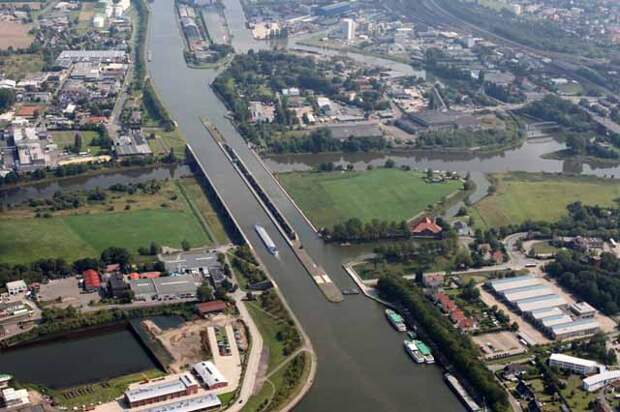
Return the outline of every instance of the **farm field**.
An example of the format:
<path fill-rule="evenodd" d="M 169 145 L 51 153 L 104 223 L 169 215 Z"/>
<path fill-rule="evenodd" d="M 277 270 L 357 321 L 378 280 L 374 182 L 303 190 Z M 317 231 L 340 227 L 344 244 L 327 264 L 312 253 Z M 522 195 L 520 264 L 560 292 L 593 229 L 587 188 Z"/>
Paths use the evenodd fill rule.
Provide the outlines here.
<path fill-rule="evenodd" d="M 463 189 L 462 181 L 453 180 L 442 183 L 426 183 L 423 173 L 396 169 L 381 169 L 363 172 L 299 172 L 278 174 L 277 177 L 286 190 L 317 228 L 329 227 L 352 218 L 358 218 L 365 223 L 375 219 L 393 221 L 407 220 L 417 215 L 429 206 L 435 205 L 446 197 Z"/>
<path fill-rule="evenodd" d="M 0 213 L 0 249 L 1 263 L 17 264 L 30 262 L 39 258 L 58 257 L 71 261 L 83 257 L 97 256 L 104 249 L 111 246 L 123 247 L 136 254 L 139 247 L 147 247 L 153 241 L 165 246 L 180 248 L 183 241 L 187 240 L 192 247 L 214 245 L 221 237 L 222 228 L 217 216 L 201 216 L 205 208 L 203 201 L 208 204 L 208 199 L 194 198 L 193 202 L 200 203 L 201 207 L 192 207 L 174 182 L 170 181 L 162 183 L 162 189 L 156 194 L 118 194 L 107 191 L 106 201 L 93 204 L 87 204 L 76 209 L 62 210 L 49 214 L 45 217 L 35 217 L 34 209 L 23 205 Z M 192 195 L 205 197 L 199 190 Z M 214 232 L 218 234 L 215 241 L 211 236 Z M 187 181 L 196 182 L 192 179 L 181 179 Z M 210 223 L 215 227 L 212 231 Z"/>
<path fill-rule="evenodd" d="M 495 180 L 496 192 L 477 203 L 470 211 L 476 226 L 482 229 L 522 223 L 528 219 L 533 220 L 556 221 L 566 214 L 566 205 L 578 201 L 588 205 L 613 206 L 620 197 L 620 186 L 614 181 L 587 176 L 563 176 L 523 173 L 518 173 L 496 174 L 491 177 Z"/>
<path fill-rule="evenodd" d="M 41 54 L 22 54 L 20 55 L 14 55 L 2 57 L 0 59 L 0 72 L 3 72 L 6 77 L 15 80 L 21 80 L 28 74 L 39 72 L 43 69 L 44 63 Z"/>
<path fill-rule="evenodd" d="M 2 21 L 0 24 L 0 50 L 7 50 L 10 46 L 14 49 L 21 49 L 29 47 L 33 40 L 33 36 L 28 33 L 32 27 L 30 24 L 24 24 L 17 22 Z"/>

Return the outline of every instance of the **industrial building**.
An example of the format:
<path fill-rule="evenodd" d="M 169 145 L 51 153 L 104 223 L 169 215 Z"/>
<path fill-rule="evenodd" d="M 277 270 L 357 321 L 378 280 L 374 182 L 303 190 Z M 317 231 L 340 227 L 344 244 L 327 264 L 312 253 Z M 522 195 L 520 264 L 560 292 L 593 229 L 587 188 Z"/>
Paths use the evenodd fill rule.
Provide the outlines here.
<path fill-rule="evenodd" d="M 566 323 L 555 325 L 551 328 L 551 334 L 554 339 L 564 339 L 594 335 L 599 331 L 600 328 L 599 323 L 592 319 L 579 319 Z"/>
<path fill-rule="evenodd" d="M 22 293 L 25 293 L 28 289 L 26 283 L 22 280 L 15 280 L 17 281 L 8 282 L 6 283 L 6 287 L 9 295 L 12 296 L 18 295 Z"/>
<path fill-rule="evenodd" d="M 222 405 L 220 399 L 214 394 L 208 394 L 206 395 L 177 401 L 163 405 L 145 409 L 141 412 L 193 412 L 217 409 Z"/>
<path fill-rule="evenodd" d="M 560 296 L 556 294 L 547 295 L 529 298 L 516 301 L 514 304 L 518 310 L 518 311 L 522 313 L 544 308 L 553 307 L 563 306 L 568 303 Z"/>
<path fill-rule="evenodd" d="M 522 287 L 534 285 L 538 285 L 541 283 L 539 279 L 531 275 L 524 275 L 522 276 L 492 280 L 486 283 L 495 293 L 499 294 L 505 290 L 514 289 Z"/>
<path fill-rule="evenodd" d="M 204 361 L 198 363 L 194 365 L 192 369 L 194 372 L 202 381 L 208 389 L 216 389 L 224 387 L 228 385 L 228 381 L 211 361 Z"/>
<path fill-rule="evenodd" d="M 585 302 L 580 302 L 572 304 L 569 308 L 571 312 L 572 312 L 581 319 L 586 319 L 594 317 L 596 313 L 596 309 L 592 307 L 592 306 Z"/>
<path fill-rule="evenodd" d="M 583 389 L 589 392 L 593 392 L 607 385 L 616 381 L 620 380 L 620 370 L 605 370 L 600 373 L 583 379 L 582 386 L 583 384 Z"/>
<path fill-rule="evenodd" d="M 565 339 L 592 335 L 599 330 L 599 324 L 593 320 L 596 310 L 586 303 L 576 303 L 569 306 L 567 301 L 560 295 L 554 292 L 551 287 L 543 283 L 542 279 L 529 275 L 498 279 L 487 282 L 486 286 L 490 289 L 500 298 L 506 302 L 518 312 L 531 321 L 549 336 L 555 339 Z"/>
<path fill-rule="evenodd" d="M 524 299 L 548 295 L 553 293 L 549 287 L 541 284 L 536 284 L 538 285 L 533 285 L 515 288 L 506 290 L 501 293 L 506 301 L 512 302 Z"/>
<path fill-rule="evenodd" d="M 190 373 L 185 373 L 172 380 L 168 380 L 163 382 L 158 382 L 154 384 L 145 384 L 126 391 L 124 396 L 126 401 L 130 407 L 137 407 L 193 394 L 197 393 L 199 386 L 194 377 Z"/>
<path fill-rule="evenodd" d="M 353 9 L 354 2 L 344 1 L 320 7 L 317 10 L 317 14 L 323 16 L 328 17 L 332 17 L 351 12 Z"/>
<path fill-rule="evenodd" d="M 602 366 L 597 362 L 567 355 L 558 353 L 553 353 L 549 359 L 549 366 L 554 367 L 574 373 L 582 375 L 587 375 L 600 372 L 599 371 Z"/>
<path fill-rule="evenodd" d="M 548 317 L 552 317 L 564 314 L 562 310 L 557 307 L 552 307 L 548 308 L 545 308 L 532 311 L 529 313 L 529 317 L 533 320 L 539 322 Z"/>
<path fill-rule="evenodd" d="M 197 288 L 203 282 L 193 275 L 189 274 L 188 275 L 172 276 L 156 278 L 131 280 L 129 282 L 130 288 L 133 292 L 136 300 L 142 300 L 146 301 L 153 300 L 184 299 L 192 299 L 196 297 Z"/>
<path fill-rule="evenodd" d="M 2 397 L 2 403 L 7 409 L 11 408 L 15 408 L 27 405 L 30 403 L 29 395 L 26 389 L 21 389 L 17 390 L 13 388 L 9 387 L 10 388 L 3 389 L 1 393 Z"/>

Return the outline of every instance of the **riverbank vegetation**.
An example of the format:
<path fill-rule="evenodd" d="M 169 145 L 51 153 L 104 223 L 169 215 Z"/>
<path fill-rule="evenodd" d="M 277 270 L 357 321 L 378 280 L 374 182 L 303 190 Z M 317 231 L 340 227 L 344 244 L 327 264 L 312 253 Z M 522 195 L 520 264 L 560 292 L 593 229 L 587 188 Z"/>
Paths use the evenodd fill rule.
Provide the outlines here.
<path fill-rule="evenodd" d="M 447 318 L 428 302 L 420 290 L 410 285 L 402 279 L 392 276 L 380 278 L 378 285 L 378 289 L 383 297 L 407 310 L 428 335 L 435 347 L 441 348 L 441 353 L 449 362 L 457 374 L 466 380 L 469 385 L 473 388 L 478 399 L 484 398 L 486 405 L 494 411 L 502 412 L 510 410 L 507 394 L 495 379 L 493 375 L 479 359 L 479 351 L 470 338 L 459 334 Z"/>
<path fill-rule="evenodd" d="M 566 207 L 575 201 L 579 201 L 587 205 L 595 205 L 608 206 L 614 205 L 620 196 L 620 186 L 616 181 L 588 176 L 567 176 L 520 172 L 493 174 L 491 178 L 493 183 L 490 195 L 484 198 L 473 207 L 469 211 L 477 227 L 484 229 L 522 223 L 528 220 L 553 222 L 558 220 L 566 214 Z"/>
<path fill-rule="evenodd" d="M 561 156 L 565 158 L 571 157 L 600 159 L 616 161 L 620 158 L 620 135 L 613 133 L 607 133 L 604 127 L 598 124 L 586 110 L 578 105 L 550 93 L 539 101 L 531 102 L 520 111 L 529 116 L 549 122 L 555 122 L 560 126 L 561 132 L 559 136 L 566 144 L 568 149 L 554 155 Z M 584 105 L 589 106 L 588 102 L 584 100 Z"/>
<path fill-rule="evenodd" d="M 74 387 L 59 390 L 55 389 L 36 387 L 36 389 L 51 397 L 56 405 L 68 408 L 78 407 L 79 409 L 83 405 L 95 405 L 112 401 L 122 396 L 130 384 L 150 379 L 154 379 L 162 376 L 165 374 L 158 369 L 153 369 L 142 372 L 123 376 L 96 383 L 81 385 Z"/>
<path fill-rule="evenodd" d="M 183 178 L 176 183 L 172 181 L 151 182 L 147 184 L 115 185 L 106 190 L 99 189 L 72 193 L 58 193 L 46 200 L 34 200 L 21 205 L 4 209 L 0 214 L 0 231 L 5 235 L 0 239 L 1 263 L 28 263 L 43 257 L 63 258 L 70 261 L 87 256 L 96 256 L 107 247 L 116 246 L 125 248 L 134 253 L 153 242 L 163 245 L 180 248 L 184 240 L 194 247 L 226 242 L 225 230 L 216 213 L 210 206 L 209 200 L 193 178 Z"/>
<path fill-rule="evenodd" d="M 463 182 L 459 180 L 448 180 L 436 183 L 429 182 L 425 173 L 391 168 L 379 168 L 368 171 L 298 172 L 277 174 L 278 179 L 300 208 L 317 228 L 332 228 L 338 224 L 342 224 L 351 219 L 358 219 L 361 224 L 370 223 L 374 220 L 385 222 L 398 222 L 397 226 L 403 221 L 413 217 L 463 190 Z"/>
<path fill-rule="evenodd" d="M 194 305 L 190 303 L 174 304 L 123 309 L 116 308 L 92 312 L 82 312 L 71 306 L 64 308 L 43 308 L 41 322 L 34 328 L 21 334 L 12 336 L 2 341 L 3 347 L 9 347 L 21 344 L 29 343 L 43 339 L 56 337 L 67 332 L 124 322 L 134 319 L 152 316 L 180 316 L 187 320 L 194 316 Z"/>

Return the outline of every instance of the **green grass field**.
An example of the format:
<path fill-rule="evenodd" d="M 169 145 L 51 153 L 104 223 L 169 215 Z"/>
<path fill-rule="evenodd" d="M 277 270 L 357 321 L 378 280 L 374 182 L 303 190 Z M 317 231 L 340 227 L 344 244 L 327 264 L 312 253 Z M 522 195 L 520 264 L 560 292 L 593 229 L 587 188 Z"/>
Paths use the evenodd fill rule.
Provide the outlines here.
<path fill-rule="evenodd" d="M 86 206 L 69 213 L 59 212 L 48 218 L 35 218 L 33 212 L 10 211 L 0 216 L 0 262 L 13 264 L 20 263 L 28 263 L 39 258 L 60 257 L 70 261 L 83 257 L 97 257 L 103 249 L 112 246 L 124 247 L 136 254 L 138 248 L 147 246 L 153 241 L 165 246 L 180 248 L 182 240 L 187 240 L 193 248 L 228 241 L 221 223 L 215 214 L 205 216 L 205 210 L 209 204 L 202 191 L 192 191 L 192 202 L 198 207 L 192 208 L 174 183 L 168 182 L 158 196 L 124 197 L 115 200 L 109 199 L 105 205 Z M 182 179 L 182 184 L 192 188 L 192 184 L 198 185 L 193 179 Z M 107 204 L 117 204 L 113 211 L 107 211 Z M 130 210 L 123 210 L 122 204 L 132 205 Z M 177 195 L 174 200 L 167 196 Z M 210 236 L 215 232 L 215 240 Z"/>
<path fill-rule="evenodd" d="M 614 180 L 607 180 L 586 176 L 561 176 L 525 173 L 512 173 L 492 175 L 496 182 L 496 192 L 477 203 L 470 211 L 477 227 L 483 228 L 500 227 L 513 223 L 518 224 L 528 219 L 533 220 L 556 221 L 567 213 L 566 206 L 576 201 L 580 201 L 588 205 L 596 205 L 611 206 L 616 204 L 615 200 L 620 198 L 620 185 Z"/>
<path fill-rule="evenodd" d="M 283 343 L 277 339 L 277 333 L 279 329 L 278 325 L 278 321 L 269 314 L 261 309 L 258 303 L 252 303 L 248 302 L 247 307 L 262 336 L 264 345 L 266 345 L 269 349 L 269 357 L 267 373 L 271 372 L 272 370 L 283 362 L 285 358 L 283 354 Z"/>
<path fill-rule="evenodd" d="M 279 174 L 278 178 L 291 196 L 317 228 L 330 227 L 351 218 L 358 218 L 365 222 L 375 219 L 393 221 L 401 221 L 414 217 L 430 205 L 434 205 L 445 197 L 462 189 L 463 185 L 460 181 L 430 184 L 425 182 L 423 173 L 382 168 L 364 172 L 301 172 Z"/>
<path fill-rule="evenodd" d="M 55 131 L 51 132 L 53 141 L 62 149 L 69 148 L 74 146 L 76 133 L 80 134 L 82 138 L 82 151 L 89 151 L 93 154 L 98 154 L 101 152 L 101 148 L 98 146 L 90 146 L 92 140 L 98 137 L 98 133 L 94 131 L 90 130 L 82 130 L 80 131 L 74 130 L 72 131 Z"/>
<path fill-rule="evenodd" d="M 95 257 L 106 247 L 115 246 L 124 247 L 135 253 L 139 247 L 149 245 L 152 240 L 161 244 L 180 248 L 181 243 L 185 238 L 193 247 L 208 244 L 210 240 L 191 211 L 175 211 L 162 209 L 52 217 L 9 220 L 0 219 L 0 232 L 4 234 L 0 239 L 0 254 L 4 263 L 27 263 L 38 258 L 53 257 L 62 257 L 70 261 L 83 257 Z"/>

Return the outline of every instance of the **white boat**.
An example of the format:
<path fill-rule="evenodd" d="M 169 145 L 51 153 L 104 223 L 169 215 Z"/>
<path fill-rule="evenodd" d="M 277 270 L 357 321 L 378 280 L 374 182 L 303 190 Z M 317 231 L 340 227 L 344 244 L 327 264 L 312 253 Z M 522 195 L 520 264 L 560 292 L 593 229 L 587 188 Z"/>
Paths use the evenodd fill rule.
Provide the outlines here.
<path fill-rule="evenodd" d="M 406 332 L 407 329 L 403 319 L 399 314 L 389 308 L 385 310 L 385 312 L 386 316 L 389 321 L 396 330 L 400 332 Z"/>
<path fill-rule="evenodd" d="M 412 341 L 408 340 L 404 340 L 404 344 L 405 350 L 408 354 L 414 361 L 415 363 L 420 364 L 424 363 L 425 361 L 424 356 L 418 351 L 416 346 Z"/>
<path fill-rule="evenodd" d="M 254 227 L 257 233 L 269 251 L 271 253 L 275 256 L 279 255 L 278 254 L 278 250 L 275 244 L 265 229 L 265 228 L 260 225 L 256 224 Z"/>

